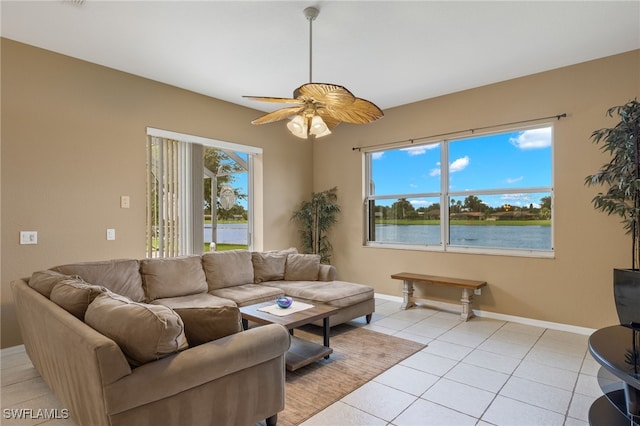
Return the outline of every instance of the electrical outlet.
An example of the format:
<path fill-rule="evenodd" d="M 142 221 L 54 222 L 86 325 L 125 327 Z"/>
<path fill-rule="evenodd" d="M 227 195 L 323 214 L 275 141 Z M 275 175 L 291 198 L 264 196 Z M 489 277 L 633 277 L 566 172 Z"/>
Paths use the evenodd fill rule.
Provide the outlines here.
<path fill-rule="evenodd" d="M 479 288 L 477 289 L 475 289 L 474 292 L 475 295 L 481 295 L 481 291 L 483 291 Z"/>
<path fill-rule="evenodd" d="M 32 245 L 37 244 L 37 231 L 20 231 L 20 244 L 23 245 Z"/>
<path fill-rule="evenodd" d="M 122 195 L 120 198 L 120 207 L 123 208 L 130 208 L 130 197 L 127 195 Z"/>
<path fill-rule="evenodd" d="M 106 239 L 110 241 L 115 240 L 116 238 L 115 229 L 110 228 L 106 230 Z"/>

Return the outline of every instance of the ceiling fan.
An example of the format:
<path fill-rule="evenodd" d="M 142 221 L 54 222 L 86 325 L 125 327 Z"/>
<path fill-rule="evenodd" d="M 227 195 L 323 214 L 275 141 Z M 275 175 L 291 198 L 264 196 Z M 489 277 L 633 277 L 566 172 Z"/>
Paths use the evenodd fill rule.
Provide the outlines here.
<path fill-rule="evenodd" d="M 252 124 L 259 125 L 287 119 L 291 119 L 287 125 L 288 129 L 296 136 L 305 139 L 311 135 L 317 138 L 330 134 L 332 129 L 342 122 L 357 124 L 366 124 L 381 118 L 384 114 L 376 105 L 369 101 L 355 97 L 349 90 L 340 85 L 324 83 L 312 83 L 312 23 L 319 14 L 319 9 L 312 7 L 304 8 L 304 14 L 309 22 L 309 83 L 303 85 L 294 90 L 292 98 L 248 96 L 243 97 L 259 101 L 290 104 L 294 105 L 267 114 L 252 121 Z"/>

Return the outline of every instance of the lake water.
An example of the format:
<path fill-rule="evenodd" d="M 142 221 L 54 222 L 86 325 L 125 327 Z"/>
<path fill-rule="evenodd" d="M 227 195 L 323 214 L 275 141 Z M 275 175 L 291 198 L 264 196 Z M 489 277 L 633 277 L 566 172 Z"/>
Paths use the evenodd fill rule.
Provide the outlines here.
<path fill-rule="evenodd" d="M 551 250 L 551 226 L 481 226 L 451 225 L 450 230 L 450 245 L 459 246 L 510 248 L 546 250 Z M 383 242 L 429 245 L 438 245 L 440 241 L 440 227 L 436 225 L 382 225 L 376 225 L 376 241 Z"/>
<path fill-rule="evenodd" d="M 219 223 L 217 226 L 217 243 L 238 244 L 246 245 L 248 240 L 248 225 L 245 221 L 244 223 Z M 212 234 L 211 224 L 205 224 L 204 233 L 204 242 L 211 242 L 211 232 Z"/>
<path fill-rule="evenodd" d="M 460 246 L 510 248 L 542 250 L 551 250 L 551 226 L 479 226 L 453 225 L 450 229 L 451 245 Z M 436 225 L 376 225 L 376 241 L 383 242 L 429 245 L 438 245 L 440 241 L 440 228 Z M 219 224 L 217 229 L 218 243 L 237 244 L 247 244 L 247 223 L 227 223 Z M 204 231 L 204 242 L 211 242 L 211 224 L 206 224 Z"/>

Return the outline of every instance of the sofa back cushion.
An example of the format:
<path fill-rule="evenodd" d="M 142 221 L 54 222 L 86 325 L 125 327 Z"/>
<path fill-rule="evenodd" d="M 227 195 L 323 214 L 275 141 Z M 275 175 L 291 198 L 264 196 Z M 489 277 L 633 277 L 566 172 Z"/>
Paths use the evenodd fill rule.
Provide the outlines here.
<path fill-rule="evenodd" d="M 293 254 L 297 253 L 297 249 L 293 247 L 283 250 L 278 250 L 259 252 L 252 252 L 252 261 L 254 273 L 254 283 L 260 283 L 268 281 L 284 280 L 285 266 L 288 254 Z"/>
<path fill-rule="evenodd" d="M 251 252 L 244 250 L 229 250 L 231 251 L 209 252 L 202 255 L 202 261 L 208 287 L 209 291 L 235 286 L 253 283 L 254 279 L 254 275 Z"/>
<path fill-rule="evenodd" d="M 151 259 L 145 259 L 140 262 L 140 272 L 142 277 L 143 287 L 146 295 L 147 301 L 152 301 L 157 299 L 190 295 L 207 292 L 207 284 L 200 256 L 184 256 L 182 257 Z"/>
<path fill-rule="evenodd" d="M 104 287 L 89 284 L 78 278 L 72 278 L 63 280 L 56 284 L 52 290 L 50 297 L 51 301 L 55 303 L 82 321 L 84 321 L 86 311 L 91 302 L 99 295 L 108 290 Z"/>
<path fill-rule="evenodd" d="M 228 306 L 220 306 L 222 307 L 192 308 L 179 308 L 174 310 L 182 319 L 184 323 L 186 337 L 190 347 L 196 346 L 211 341 L 242 331 L 240 308 Z"/>
<path fill-rule="evenodd" d="M 187 348 L 188 344 L 184 331 L 184 323 L 177 313 L 165 306 L 139 303 L 111 292 L 106 292 L 97 296 L 87 309 L 85 316 L 85 323 L 116 342 L 132 366 L 138 366 L 164 357 Z"/>
<path fill-rule="evenodd" d="M 46 297 L 49 298 L 54 287 L 60 282 L 67 279 L 77 278 L 77 276 L 64 274 L 51 270 L 46 270 L 42 271 L 38 271 L 33 273 L 28 282 L 29 286 Z"/>
<path fill-rule="evenodd" d="M 142 285 L 139 269 L 140 265 L 138 260 L 132 259 L 120 259 L 114 260 L 70 264 L 59 266 L 52 268 L 54 271 L 69 275 L 78 275 L 88 283 L 105 287 L 110 290 L 118 294 L 125 296 L 134 301 L 141 302 L 145 300 L 145 296 Z"/>
<path fill-rule="evenodd" d="M 286 262 L 284 279 L 288 281 L 317 281 L 320 267 L 320 255 L 310 254 L 289 254 Z"/>

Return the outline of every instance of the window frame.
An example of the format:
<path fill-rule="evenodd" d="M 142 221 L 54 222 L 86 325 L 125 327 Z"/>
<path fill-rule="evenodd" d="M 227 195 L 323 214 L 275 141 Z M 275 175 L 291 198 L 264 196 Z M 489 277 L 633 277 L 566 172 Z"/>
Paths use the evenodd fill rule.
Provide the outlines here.
<path fill-rule="evenodd" d="M 261 156 L 263 152 L 263 148 L 218 140 L 160 129 L 147 127 L 146 132 L 148 141 L 152 137 L 176 141 L 194 146 L 206 147 L 226 151 L 241 152 L 247 155 L 247 194 L 248 226 L 247 242 L 249 251 L 255 248 L 256 241 L 256 221 L 255 212 L 256 208 L 255 201 L 256 196 L 255 179 L 255 167 L 256 157 Z M 196 226 L 192 223 L 187 229 L 190 234 L 184 237 L 187 244 L 179 249 L 178 255 L 202 254 L 204 247 L 201 236 L 203 227 Z M 182 192 L 190 192 L 192 201 L 199 206 L 199 198 L 203 191 L 200 186 L 196 188 L 185 188 Z M 189 163 L 189 169 L 183 172 L 196 176 L 199 180 L 203 174 L 200 168 L 204 163 L 197 163 L 198 170 L 192 170 L 194 164 Z M 145 241 L 147 256 L 151 258 L 148 238 L 149 229 Z M 149 203 L 149 194 L 146 194 L 146 203 Z M 189 217 L 184 219 L 191 222 L 194 217 Z M 202 148 L 198 153 L 202 157 Z M 149 155 L 146 162 L 150 161 Z M 199 234 L 196 239 L 195 233 Z M 199 220 L 196 225 L 200 224 Z M 194 211 L 198 209 L 194 207 Z"/>
<path fill-rule="evenodd" d="M 513 127 L 504 127 L 490 131 L 478 132 L 447 139 L 426 139 L 418 141 L 412 140 L 404 144 L 390 144 L 382 148 L 368 150 L 362 149 L 363 156 L 364 182 L 363 189 L 363 247 L 444 252 L 528 257 L 555 258 L 554 229 L 554 202 L 555 198 L 554 185 L 555 128 L 553 123 L 545 121 L 533 125 Z M 519 132 L 550 127 L 551 134 L 550 175 L 550 187 L 531 187 L 479 189 L 450 191 L 449 168 L 449 144 L 471 138 Z M 551 201 L 550 232 L 550 249 L 537 249 L 473 246 L 452 245 L 450 241 L 450 198 L 465 198 L 470 195 L 524 194 L 522 193 L 549 193 Z M 373 180 L 373 154 L 383 152 L 405 148 L 422 146 L 440 143 L 440 192 L 372 195 L 375 184 Z M 372 221 L 371 202 L 378 200 L 393 200 L 419 198 L 425 197 L 438 198 L 440 205 L 440 244 L 412 244 L 404 242 L 370 241 Z"/>

